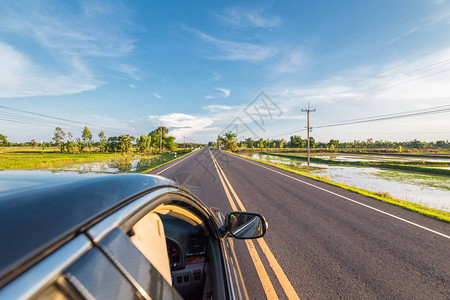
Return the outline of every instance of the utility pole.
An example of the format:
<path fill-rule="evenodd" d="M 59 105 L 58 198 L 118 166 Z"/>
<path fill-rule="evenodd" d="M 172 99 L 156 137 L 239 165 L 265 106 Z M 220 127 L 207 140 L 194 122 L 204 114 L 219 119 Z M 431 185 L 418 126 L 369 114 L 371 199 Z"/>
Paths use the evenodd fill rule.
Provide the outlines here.
<path fill-rule="evenodd" d="M 300 110 L 303 112 L 307 112 L 307 148 L 307 165 L 309 169 L 310 163 L 310 136 L 309 136 L 311 128 L 310 125 L 309 118 L 310 112 L 314 112 L 317 110 L 315 109 L 310 109 L 310 104 L 308 101 L 308 107 L 309 108 Z"/>
<path fill-rule="evenodd" d="M 186 147 L 186 138 L 187 137 L 183 136 L 184 140 L 184 150 Z"/>

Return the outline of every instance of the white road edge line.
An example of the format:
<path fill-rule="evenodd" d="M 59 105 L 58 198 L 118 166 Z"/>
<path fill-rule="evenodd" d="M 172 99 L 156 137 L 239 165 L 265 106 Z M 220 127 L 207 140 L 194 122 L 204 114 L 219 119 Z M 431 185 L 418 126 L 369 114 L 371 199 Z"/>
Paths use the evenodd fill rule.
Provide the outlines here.
<path fill-rule="evenodd" d="M 188 154 L 182 159 L 172 165 L 161 171 L 155 174 L 158 175 L 163 172 L 171 168 L 179 163 L 183 161 L 187 158 L 188 158 L 189 155 L 194 153 L 197 151 L 193 152 L 192 152 Z"/>
<path fill-rule="evenodd" d="M 341 195 L 323 188 L 319 187 L 315 185 L 296 178 L 292 176 L 283 173 L 272 169 L 263 165 L 254 162 L 236 155 L 232 156 L 240 159 L 258 166 L 269 170 L 276 173 L 292 179 L 302 183 L 313 187 L 331 194 L 360 205 L 378 212 L 412 225 L 441 236 L 450 239 L 450 236 L 434 230 L 418 224 L 408 220 L 402 218 L 365 204 L 352 199 Z M 226 153 L 230 156 L 232 154 Z"/>

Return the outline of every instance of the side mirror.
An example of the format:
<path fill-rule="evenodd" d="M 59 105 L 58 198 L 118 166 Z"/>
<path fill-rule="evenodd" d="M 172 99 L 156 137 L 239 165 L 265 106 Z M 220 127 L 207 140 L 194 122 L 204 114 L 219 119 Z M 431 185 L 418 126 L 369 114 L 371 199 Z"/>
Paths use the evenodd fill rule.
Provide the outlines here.
<path fill-rule="evenodd" d="M 267 227 L 267 223 L 265 219 L 262 215 L 256 213 L 246 212 L 231 212 L 226 215 L 225 221 L 225 227 L 227 231 L 234 237 L 240 239 L 252 239 L 262 237 L 266 233 Z"/>

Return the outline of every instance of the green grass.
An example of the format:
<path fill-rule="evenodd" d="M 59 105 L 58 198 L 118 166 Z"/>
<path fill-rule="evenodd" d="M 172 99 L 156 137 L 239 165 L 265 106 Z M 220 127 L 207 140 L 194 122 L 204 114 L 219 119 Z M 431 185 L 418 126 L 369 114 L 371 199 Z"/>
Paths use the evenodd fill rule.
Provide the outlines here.
<path fill-rule="evenodd" d="M 325 176 L 319 176 L 311 174 L 308 171 L 305 167 L 285 164 L 268 162 L 256 159 L 243 155 L 233 153 L 233 154 L 265 164 L 310 178 L 357 193 L 385 202 L 413 211 L 432 218 L 450 223 L 450 212 L 440 210 L 431 208 L 418 204 L 399 199 L 393 198 L 387 193 L 383 193 L 381 192 L 377 193 L 352 186 L 339 183 L 331 180 Z"/>
<path fill-rule="evenodd" d="M 151 163 L 142 168 L 136 170 L 136 172 L 143 173 L 148 173 L 153 170 L 171 162 L 175 160 L 177 160 L 185 156 L 190 153 L 192 152 L 190 151 L 188 152 L 184 152 L 178 153 L 176 157 L 172 154 L 169 154 L 165 156 L 164 155 L 159 158 L 161 159 L 156 160 L 154 164 Z"/>
<path fill-rule="evenodd" d="M 397 182 L 406 183 L 427 188 L 431 187 L 444 190 L 450 191 L 449 178 L 445 176 L 431 176 L 428 174 L 422 174 L 410 172 L 406 172 L 389 170 L 381 170 L 383 171 L 374 173 L 374 175 L 385 180 Z"/>
<path fill-rule="evenodd" d="M 109 154 L 92 153 L 74 154 L 55 152 L 42 152 L 38 150 L 20 149 L 20 151 L 13 151 L 0 153 L 0 169 L 37 169 L 57 166 L 58 165 L 62 165 L 70 163 L 76 163 L 100 161 L 115 159 L 125 157 L 121 154 Z"/>
<path fill-rule="evenodd" d="M 138 172 L 148 172 L 148 170 L 155 168 L 169 162 L 175 158 L 174 154 L 153 155 L 145 154 L 131 154 L 109 153 L 77 153 L 73 154 L 67 153 L 62 153 L 55 148 L 47 149 L 45 152 L 38 148 L 26 147 L 10 147 L 6 148 L 2 148 L 0 154 L 0 169 L 56 169 L 78 163 L 100 162 L 104 161 L 113 162 L 119 166 L 116 166 L 126 172 L 133 159 L 141 158 L 142 162 L 138 167 Z M 178 151 L 177 158 L 185 154 L 185 151 Z"/>

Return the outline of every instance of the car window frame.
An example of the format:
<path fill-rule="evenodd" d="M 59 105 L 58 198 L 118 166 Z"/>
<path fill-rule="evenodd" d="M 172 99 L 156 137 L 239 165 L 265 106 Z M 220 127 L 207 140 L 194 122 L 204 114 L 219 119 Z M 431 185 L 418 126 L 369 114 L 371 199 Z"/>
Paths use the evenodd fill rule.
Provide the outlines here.
<path fill-rule="evenodd" d="M 0 290 L 0 299 L 29 299 L 36 296 L 47 287 L 54 283 L 63 272 L 66 269 L 74 263 L 83 255 L 93 247 L 92 243 L 85 234 L 80 234 L 53 252 L 48 256 L 23 273 Z"/>

